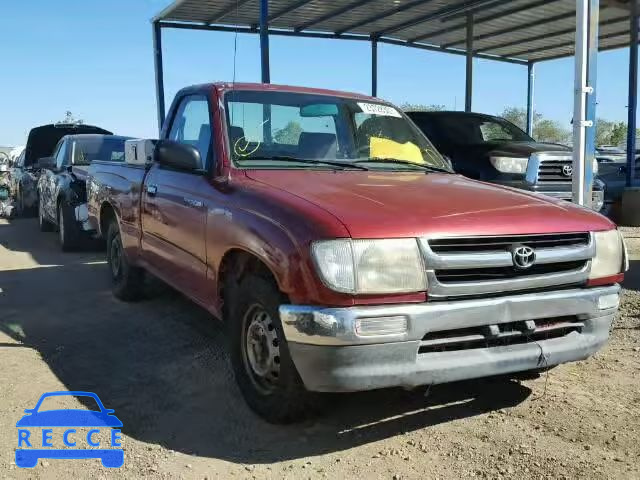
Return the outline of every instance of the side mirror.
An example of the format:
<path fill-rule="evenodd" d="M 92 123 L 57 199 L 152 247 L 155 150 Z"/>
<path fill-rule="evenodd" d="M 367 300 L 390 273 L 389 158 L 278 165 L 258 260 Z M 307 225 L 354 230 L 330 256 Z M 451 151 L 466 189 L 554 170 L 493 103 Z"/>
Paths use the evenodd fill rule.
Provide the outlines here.
<path fill-rule="evenodd" d="M 43 169 L 54 169 L 56 166 L 56 162 L 54 157 L 42 157 L 44 158 L 39 158 L 37 162 L 37 167 Z"/>
<path fill-rule="evenodd" d="M 154 160 L 161 165 L 167 166 L 171 168 L 188 171 L 193 171 L 202 168 L 200 153 L 196 148 L 190 145 L 168 140 L 159 140 L 155 149 Z"/>

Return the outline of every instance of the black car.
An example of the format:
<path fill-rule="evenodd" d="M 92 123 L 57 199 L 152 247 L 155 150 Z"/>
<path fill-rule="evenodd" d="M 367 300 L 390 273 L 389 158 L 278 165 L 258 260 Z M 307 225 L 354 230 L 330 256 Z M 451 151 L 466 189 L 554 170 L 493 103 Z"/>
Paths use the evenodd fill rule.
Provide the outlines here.
<path fill-rule="evenodd" d="M 38 215 L 41 232 L 57 229 L 61 248 L 66 251 L 78 247 L 83 237 L 93 233 L 87 222 L 86 193 L 86 179 L 88 167 L 92 161 L 97 160 L 117 162 L 123 162 L 125 155 L 125 142 L 129 137 L 93 134 L 64 135 L 55 148 L 53 157 L 40 158 L 39 165 L 42 169 L 37 188 L 38 194 Z"/>
<path fill-rule="evenodd" d="M 38 160 L 43 157 L 50 157 L 59 141 L 64 135 L 79 134 L 109 134 L 113 133 L 97 126 L 71 123 L 58 123 L 44 125 L 30 129 L 25 150 L 11 170 L 11 195 L 16 207 L 15 209 L 18 216 L 36 211 L 37 205 L 37 184 L 40 171 Z"/>
<path fill-rule="evenodd" d="M 484 114 L 446 111 L 428 112 L 409 112 L 407 114 L 426 135 L 440 152 L 450 158 L 455 171 L 471 178 L 543 194 L 570 201 L 572 197 L 572 152 L 569 147 L 557 144 L 537 142 L 514 124 L 502 118 Z M 596 178 L 593 190 L 593 209 L 600 212 L 604 205 L 604 183 Z M 597 163 L 594 161 L 594 172 L 597 172 Z"/>

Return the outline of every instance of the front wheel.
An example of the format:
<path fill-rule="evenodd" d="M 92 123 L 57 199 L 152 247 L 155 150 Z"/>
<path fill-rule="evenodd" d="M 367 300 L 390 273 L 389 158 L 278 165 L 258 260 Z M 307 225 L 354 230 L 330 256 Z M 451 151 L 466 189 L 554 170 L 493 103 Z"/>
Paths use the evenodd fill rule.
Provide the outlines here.
<path fill-rule="evenodd" d="M 270 423 L 292 423 L 303 419 L 316 413 L 320 405 L 319 395 L 306 390 L 291 358 L 281 325 L 278 310 L 282 295 L 273 281 L 259 276 L 248 275 L 231 294 L 228 323 L 231 346 L 231 361 L 237 383 L 245 400 L 251 409 Z"/>
<path fill-rule="evenodd" d="M 43 202 L 39 200 L 38 205 L 38 212 L 39 228 L 41 232 L 49 232 L 53 230 L 53 224 L 47 220 L 43 208 Z M 22 213 L 18 213 L 19 216 Z"/>
<path fill-rule="evenodd" d="M 81 233 L 76 222 L 74 213 L 70 206 L 66 205 L 64 201 L 60 201 L 58 205 L 58 233 L 61 249 L 66 252 L 75 250 L 79 247 L 81 238 Z"/>
<path fill-rule="evenodd" d="M 115 297 L 124 301 L 133 301 L 142 299 L 144 279 L 144 270 L 138 267 L 131 265 L 124 250 L 119 229 L 117 222 L 114 219 L 110 224 L 107 231 L 107 260 L 112 286 L 112 291 Z"/>

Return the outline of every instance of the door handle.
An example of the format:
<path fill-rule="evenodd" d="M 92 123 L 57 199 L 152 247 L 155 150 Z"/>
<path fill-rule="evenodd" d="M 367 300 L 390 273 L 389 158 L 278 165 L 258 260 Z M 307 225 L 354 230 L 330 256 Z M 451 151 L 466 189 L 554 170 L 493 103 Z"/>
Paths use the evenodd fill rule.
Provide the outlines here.
<path fill-rule="evenodd" d="M 146 186 L 146 191 L 149 196 L 155 196 L 157 193 L 157 185 L 153 184 L 151 184 Z"/>

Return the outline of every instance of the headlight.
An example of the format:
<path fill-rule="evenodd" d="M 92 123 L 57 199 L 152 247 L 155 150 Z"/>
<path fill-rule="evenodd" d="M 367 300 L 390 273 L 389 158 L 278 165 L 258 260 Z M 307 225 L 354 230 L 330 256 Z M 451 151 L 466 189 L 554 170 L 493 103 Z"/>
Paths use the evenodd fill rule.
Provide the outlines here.
<path fill-rule="evenodd" d="M 416 238 L 406 239 L 358 240 L 340 239 L 316 242 L 312 244 L 312 254 L 320 275 L 325 284 L 333 290 L 346 293 L 363 294 L 400 293 L 424 291 L 428 288 L 422 259 Z"/>
<path fill-rule="evenodd" d="M 590 280 L 600 278 L 609 277 L 624 272 L 625 268 L 624 242 L 622 237 L 618 230 L 612 230 L 601 232 L 595 232 L 596 256 L 592 261 L 591 270 L 589 277 Z"/>
<path fill-rule="evenodd" d="M 597 175 L 599 170 L 599 166 L 598 162 L 596 158 L 594 158 L 593 161 L 593 166 L 592 164 L 593 171 L 593 175 Z"/>
<path fill-rule="evenodd" d="M 528 158 L 507 157 L 499 156 L 494 156 L 489 158 L 493 166 L 499 171 L 505 173 L 509 173 L 522 174 L 526 173 L 528 162 Z"/>

